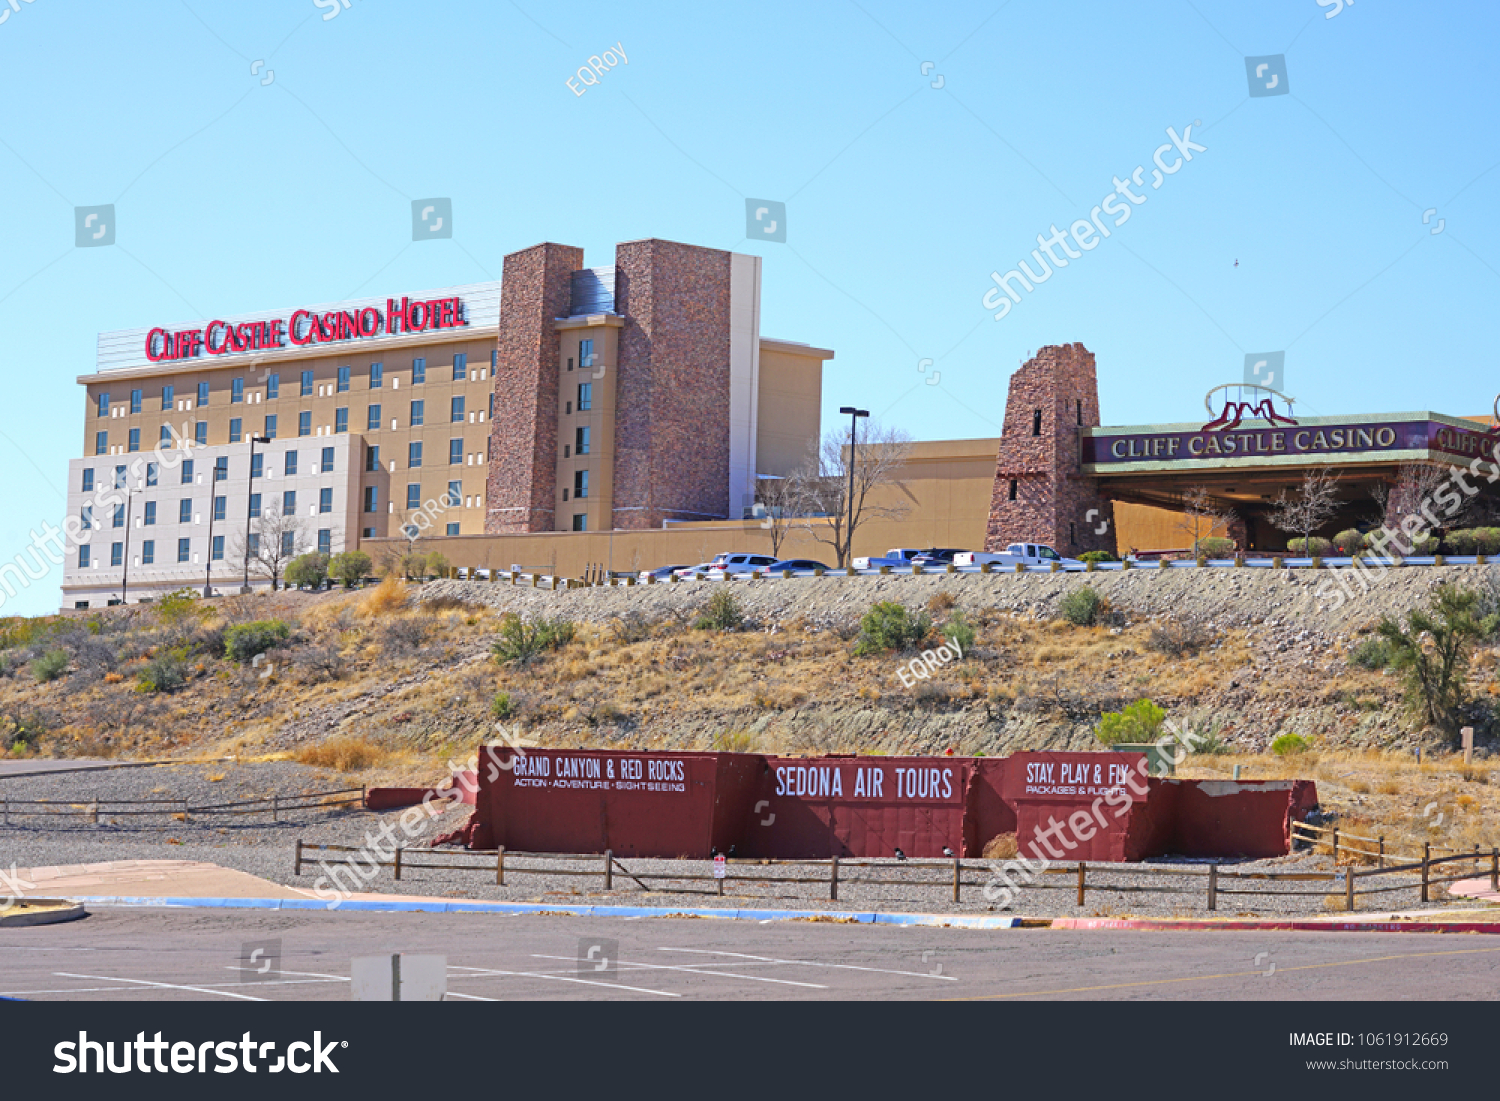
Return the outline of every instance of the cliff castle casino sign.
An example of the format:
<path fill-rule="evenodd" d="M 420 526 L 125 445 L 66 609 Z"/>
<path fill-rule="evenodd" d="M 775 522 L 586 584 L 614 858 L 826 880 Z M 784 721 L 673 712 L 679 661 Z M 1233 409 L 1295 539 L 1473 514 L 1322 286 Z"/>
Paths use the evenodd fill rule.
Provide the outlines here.
<path fill-rule="evenodd" d="M 1118 429 L 1100 428 L 1083 437 L 1083 463 L 1103 471 L 1136 463 L 1157 466 L 1218 461 L 1237 466 L 1263 461 L 1280 464 L 1303 459 L 1326 462 L 1338 456 L 1367 456 L 1372 460 L 1388 457 L 1393 461 L 1414 457 L 1410 452 L 1439 452 L 1452 457 L 1491 457 L 1496 438 L 1478 427 L 1472 429 L 1412 415 L 1413 419 L 1375 420 L 1320 418 L 1286 426 L 1246 427 L 1229 430 Z"/>

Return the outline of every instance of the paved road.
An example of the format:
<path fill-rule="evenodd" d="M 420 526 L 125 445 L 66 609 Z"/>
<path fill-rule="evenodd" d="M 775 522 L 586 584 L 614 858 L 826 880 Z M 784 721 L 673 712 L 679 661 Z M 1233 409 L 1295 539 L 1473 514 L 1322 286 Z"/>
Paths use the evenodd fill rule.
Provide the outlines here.
<path fill-rule="evenodd" d="M 617 919 L 533 916 L 103 910 L 79 922 L 31 929 L 0 929 L 0 995 L 41 1000 L 162 1001 L 189 1000 L 347 1000 L 351 956 L 401 952 L 446 956 L 450 997 L 462 1000 L 898 999 L 1083 1000 L 1356 1000 L 1495 999 L 1500 989 L 1500 938 L 1422 934 L 1257 933 L 1015 930 L 996 931 L 669 919 Z M 263 978 L 241 963 L 257 943 L 280 942 L 280 961 Z"/>

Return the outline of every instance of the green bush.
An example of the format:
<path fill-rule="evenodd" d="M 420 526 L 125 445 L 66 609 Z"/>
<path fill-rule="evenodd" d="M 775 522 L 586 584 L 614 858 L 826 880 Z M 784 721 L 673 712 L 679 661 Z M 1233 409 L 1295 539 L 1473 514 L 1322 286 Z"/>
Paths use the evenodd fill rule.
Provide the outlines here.
<path fill-rule="evenodd" d="M 1103 600 L 1093 588 L 1086 586 L 1078 586 L 1069 591 L 1060 602 L 1058 612 L 1059 616 L 1075 626 L 1090 626 L 1095 623 Z"/>
<path fill-rule="evenodd" d="M 1500 552 L 1500 528 L 1473 528 L 1456 530 L 1448 533 L 1442 542 L 1446 553 L 1457 555 L 1472 555 L 1476 554 L 1493 555 Z"/>
<path fill-rule="evenodd" d="M 1476 542 L 1475 553 L 1489 555 L 1500 554 L 1500 528 L 1494 527 L 1475 528 Z"/>
<path fill-rule="evenodd" d="M 424 576 L 441 578 L 446 577 L 451 567 L 449 560 L 441 553 L 437 551 L 431 551 L 426 555 Z"/>
<path fill-rule="evenodd" d="M 932 620 L 925 611 L 914 615 L 897 602 L 877 602 L 862 618 L 860 634 L 854 650 L 856 656 L 893 651 L 902 652 L 920 648 L 932 630 Z"/>
<path fill-rule="evenodd" d="M 328 575 L 334 579 L 340 581 L 346 589 L 352 587 L 354 583 L 370 575 L 372 561 L 369 555 L 361 551 L 347 551 L 332 556 L 328 568 Z"/>
<path fill-rule="evenodd" d="M 60 677 L 67 670 L 69 663 L 69 655 L 64 649 L 54 649 L 31 661 L 31 671 L 36 681 L 40 683 L 47 683 Z"/>
<path fill-rule="evenodd" d="M 175 649 L 160 653 L 148 661 L 147 665 L 136 673 L 136 691 L 143 693 L 169 693 L 185 685 L 188 680 L 188 668 L 182 652 Z"/>
<path fill-rule="evenodd" d="M 493 697 L 490 709 L 491 715 L 498 720 L 504 720 L 510 718 L 514 712 L 514 706 L 511 695 L 507 692 L 499 692 Z"/>
<path fill-rule="evenodd" d="M 328 577 L 331 556 L 316 552 L 311 552 L 299 556 L 291 561 L 286 568 L 285 577 L 287 584 L 295 586 L 307 586 L 315 589 L 321 587 Z"/>
<path fill-rule="evenodd" d="M 572 641 L 576 632 L 575 623 L 561 618 L 553 619 L 539 617 L 528 623 L 514 613 L 507 613 L 501 620 L 499 636 L 492 646 L 492 654 L 497 663 L 523 665 L 529 664 L 547 652 L 558 650 Z"/>
<path fill-rule="evenodd" d="M 1309 538 L 1298 537 L 1287 540 L 1287 552 L 1293 556 L 1322 557 L 1328 557 L 1333 552 L 1333 542 L 1323 537 L 1314 536 Z"/>
<path fill-rule="evenodd" d="M 963 659 L 968 659 L 971 655 L 976 639 L 975 629 L 961 610 L 954 610 L 946 621 L 939 629 L 939 633 L 945 638 L 957 644 Z"/>
<path fill-rule="evenodd" d="M 1210 536 L 1197 540 L 1197 552 L 1200 557 L 1221 559 L 1230 557 L 1235 553 L 1236 545 L 1234 540 L 1224 536 Z"/>
<path fill-rule="evenodd" d="M 1351 528 L 1337 533 L 1331 541 L 1333 550 L 1340 556 L 1353 556 L 1363 550 L 1365 546 L 1365 535 L 1357 529 Z"/>
<path fill-rule="evenodd" d="M 264 620 L 230 627 L 225 633 L 225 655 L 237 663 L 243 664 L 253 661 L 254 657 L 271 649 L 290 636 L 290 626 L 282 620 Z"/>
<path fill-rule="evenodd" d="M 722 588 L 714 592 L 699 614 L 694 623 L 694 629 L 701 630 L 733 631 L 740 629 L 744 622 L 744 616 L 736 595 L 727 588 Z"/>
<path fill-rule="evenodd" d="M 1103 744 L 1107 746 L 1123 743 L 1137 744 L 1155 742 L 1166 719 L 1165 711 L 1148 699 L 1140 699 L 1128 705 L 1119 712 L 1105 712 L 1100 718 L 1095 730 L 1095 736 Z"/>
<path fill-rule="evenodd" d="M 169 627 L 191 620 L 202 621 L 209 613 L 209 609 L 202 604 L 197 591 L 187 588 L 180 588 L 164 595 L 157 601 L 153 610 L 158 620 Z"/>
<path fill-rule="evenodd" d="M 1390 644 L 1385 639 L 1378 637 L 1366 637 L 1350 651 L 1348 661 L 1357 667 L 1372 671 L 1385 668 L 1391 660 Z"/>
<path fill-rule="evenodd" d="M 1118 560 L 1115 555 L 1103 550 L 1093 550 L 1084 552 L 1078 555 L 1078 559 L 1083 562 L 1113 562 Z"/>
<path fill-rule="evenodd" d="M 1270 748 L 1273 753 L 1283 757 L 1305 753 L 1311 748 L 1308 740 L 1295 733 L 1287 733 L 1279 736 L 1272 742 Z"/>
<path fill-rule="evenodd" d="M 1390 665 L 1404 674 L 1407 706 L 1424 723 L 1442 730 L 1456 739 L 1468 697 L 1469 659 L 1476 643 L 1493 635 L 1500 626 L 1500 615 L 1485 612 L 1486 599 L 1480 592 L 1447 583 L 1438 586 L 1426 608 L 1408 611 L 1404 624 L 1390 617 L 1383 618 L 1378 627 L 1380 637 L 1390 646 Z"/>

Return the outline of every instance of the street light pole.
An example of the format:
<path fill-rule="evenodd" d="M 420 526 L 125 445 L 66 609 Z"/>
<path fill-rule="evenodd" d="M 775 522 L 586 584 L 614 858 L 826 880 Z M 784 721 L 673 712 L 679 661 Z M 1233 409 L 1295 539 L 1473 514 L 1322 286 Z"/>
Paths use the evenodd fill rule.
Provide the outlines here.
<path fill-rule="evenodd" d="M 851 432 L 849 464 L 848 513 L 846 535 L 847 560 L 844 565 L 852 567 L 852 544 L 854 521 L 854 500 L 855 464 L 857 441 L 857 430 L 858 418 L 869 418 L 869 411 L 850 406 L 840 407 L 840 414 L 851 416 Z"/>
<path fill-rule="evenodd" d="M 133 496 L 127 482 L 125 489 L 126 502 L 124 553 L 122 559 L 123 572 L 122 577 L 122 605 L 128 605 L 128 575 L 130 556 L 130 540 Z"/>
<path fill-rule="evenodd" d="M 215 470 L 210 468 L 209 486 L 210 490 L 209 504 L 210 522 L 208 534 L 208 546 L 205 553 L 206 567 L 205 576 L 204 599 L 212 598 L 211 575 L 213 556 L 213 528 L 215 516 L 215 509 L 214 505 L 216 489 Z"/>
<path fill-rule="evenodd" d="M 269 437 L 251 435 L 249 439 L 249 466 L 247 470 L 247 502 L 244 565 L 244 571 L 241 592 L 246 594 L 250 592 L 248 577 L 250 550 L 250 537 L 251 507 L 254 472 L 254 448 L 256 443 L 267 444 L 271 442 Z"/>

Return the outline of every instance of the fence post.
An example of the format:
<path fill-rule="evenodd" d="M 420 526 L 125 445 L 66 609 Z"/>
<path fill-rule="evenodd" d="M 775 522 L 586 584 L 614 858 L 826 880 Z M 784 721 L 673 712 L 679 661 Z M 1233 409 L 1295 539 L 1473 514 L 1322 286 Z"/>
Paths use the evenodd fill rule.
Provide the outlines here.
<path fill-rule="evenodd" d="M 1077 904 L 1080 908 L 1085 905 L 1086 889 L 1086 864 L 1080 860 L 1077 870 Z"/>
<path fill-rule="evenodd" d="M 402 861 L 402 847 L 398 845 L 395 849 L 393 872 L 394 878 L 397 882 L 401 879 Z"/>
<path fill-rule="evenodd" d="M 303 843 L 301 839 L 297 839 L 295 843 L 294 876 L 300 876 L 301 872 Z"/>
<path fill-rule="evenodd" d="M 3 824 L 8 827 L 9 823 L 8 800 L 8 795 L 3 797 Z"/>
<path fill-rule="evenodd" d="M 723 897 L 724 893 L 725 878 L 718 878 L 716 881 L 718 896 Z M 726 879 L 727 877 L 727 866 L 726 868 Z"/>
<path fill-rule="evenodd" d="M 1500 890 L 1500 848 L 1492 848 L 1491 863 L 1490 883 L 1492 891 Z"/>
<path fill-rule="evenodd" d="M 1430 850 L 1430 842 L 1424 842 L 1423 848 L 1424 852 L 1422 864 L 1422 875 L 1420 901 L 1425 903 L 1429 901 Z"/>
<path fill-rule="evenodd" d="M 186 823 L 189 821 L 189 801 L 186 799 L 182 799 L 182 806 L 183 822 Z"/>
<path fill-rule="evenodd" d="M 1218 869 L 1216 864 L 1209 865 L 1208 882 L 1208 886 L 1207 909 L 1212 912 L 1216 910 L 1217 883 Z"/>
<path fill-rule="evenodd" d="M 953 901 L 956 903 L 960 901 L 961 885 L 961 863 L 960 859 L 955 859 L 953 863 Z"/>
<path fill-rule="evenodd" d="M 1346 911 L 1352 912 L 1355 908 L 1355 870 L 1352 864 L 1346 870 L 1346 899 L 1345 897 Z"/>
<path fill-rule="evenodd" d="M 1379 845 L 1378 866 L 1383 868 L 1385 860 L 1385 839 L 1383 835 L 1378 839 Z"/>
<path fill-rule="evenodd" d="M 279 795 L 273 795 L 273 822 L 279 822 Z"/>
<path fill-rule="evenodd" d="M 613 863 L 612 850 L 606 850 L 604 857 L 604 890 L 608 891 L 612 889 L 612 867 Z"/>
<path fill-rule="evenodd" d="M 504 886 L 505 865 L 504 867 L 505 848 L 502 844 L 497 850 L 496 881 L 497 885 Z"/>
<path fill-rule="evenodd" d="M 831 860 L 830 896 L 830 900 L 838 900 L 838 871 L 839 865 L 838 856 L 834 855 Z"/>
<path fill-rule="evenodd" d="M 98 824 L 99 800 L 97 795 L 91 803 L 90 811 L 92 824 Z"/>
<path fill-rule="evenodd" d="M 1332 849 L 1333 863 L 1336 869 L 1338 861 L 1338 854 L 1339 832 L 1337 827 L 1334 827 L 1332 833 Z"/>

